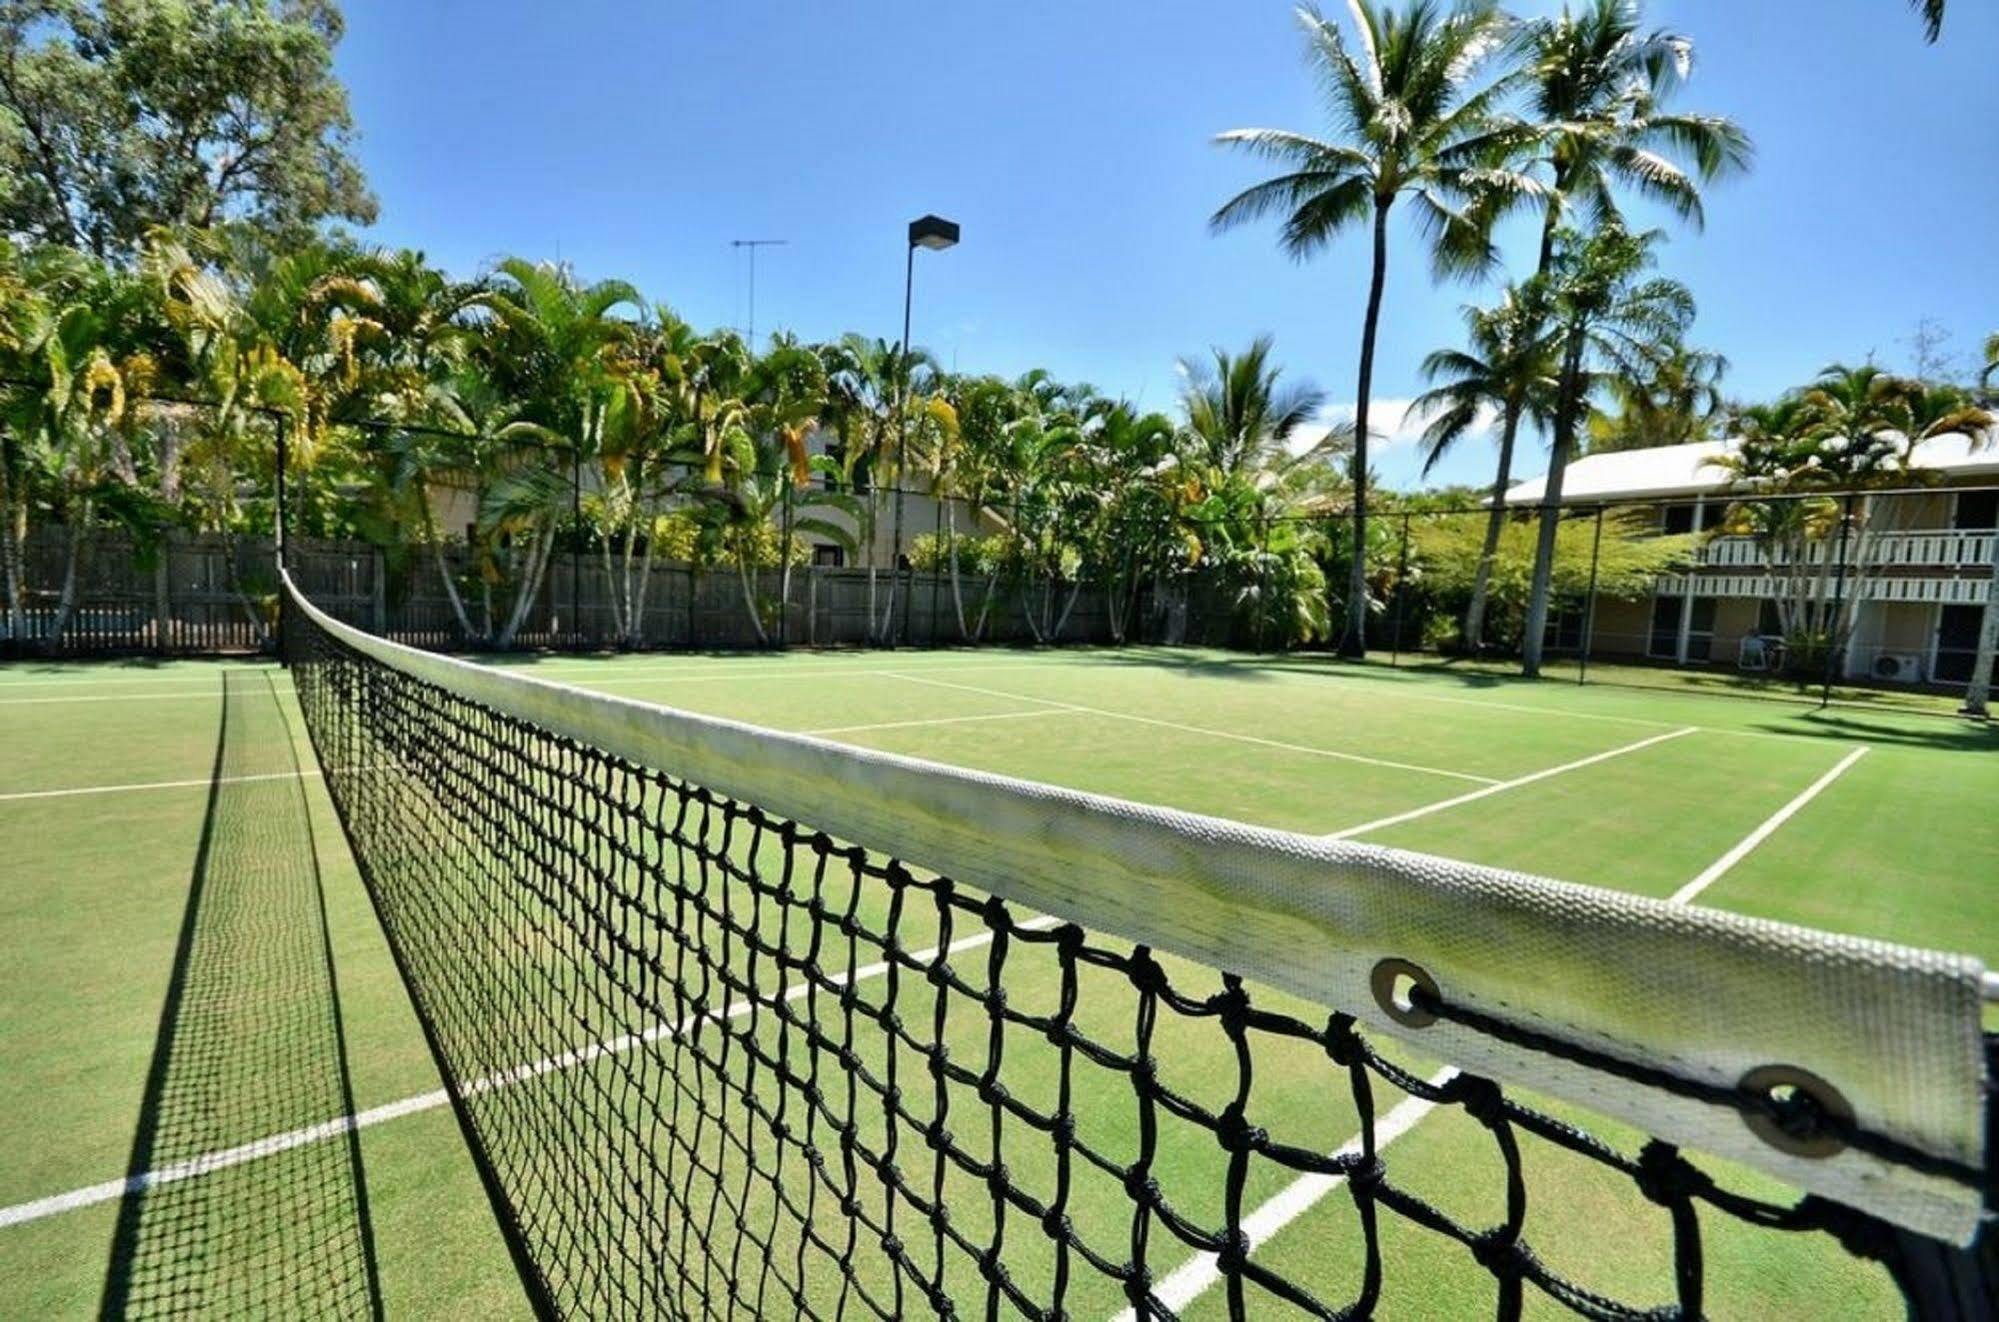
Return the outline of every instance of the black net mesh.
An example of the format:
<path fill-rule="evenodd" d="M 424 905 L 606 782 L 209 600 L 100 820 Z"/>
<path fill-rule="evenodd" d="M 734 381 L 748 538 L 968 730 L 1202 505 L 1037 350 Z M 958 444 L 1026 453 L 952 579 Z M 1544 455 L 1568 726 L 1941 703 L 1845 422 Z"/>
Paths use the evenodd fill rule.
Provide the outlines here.
<path fill-rule="evenodd" d="M 327 781 L 531 1295 L 545 1312 L 677 1316 L 1139 1315 L 1362 1316 L 1412 1298 L 1451 1312 L 1466 1295 L 1396 1295 L 1412 1278 L 1449 1271 L 1475 1279 L 1502 1317 L 1539 1298 L 1590 1316 L 1701 1316 L 1711 1303 L 1703 1236 L 1777 1238 L 1796 1259 L 1832 1264 L 1830 1300 L 1878 1301 L 1887 1279 L 1826 1236 L 1767 1233 L 1831 1228 L 1849 1250 L 1883 1255 L 1886 1232 L 1866 1218 L 1770 1184 L 1725 1187 L 1669 1146 L 1618 1130 L 1616 1146 L 1495 1086 L 1363 1037 L 1355 1023 L 1208 970 L 1055 922 L 574 741 L 371 660 L 292 610 L 287 653 Z M 1274 1238 L 1268 1208 L 1338 1188 L 1339 1215 Z M 1390 1141 L 1434 1107 L 1428 1154 L 1391 1179 Z M 1565 1167 L 1563 1206 L 1533 1206 L 1528 1147 Z M 1530 1235 L 1530 1227 L 1594 1246 L 1578 1252 Z M 1610 1207 L 1640 1218 L 1604 1232 Z"/>

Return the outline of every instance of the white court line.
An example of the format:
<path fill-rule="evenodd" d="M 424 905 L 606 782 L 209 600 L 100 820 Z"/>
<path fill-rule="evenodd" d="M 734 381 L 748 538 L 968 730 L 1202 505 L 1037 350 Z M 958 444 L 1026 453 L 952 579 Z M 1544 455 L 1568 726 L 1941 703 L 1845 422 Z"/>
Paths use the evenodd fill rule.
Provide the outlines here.
<path fill-rule="evenodd" d="M 323 773 L 317 769 L 300 771 L 267 773 L 158 782 L 88 786 L 43 790 L 0 793 L 0 802 L 43 799 L 73 796 L 199 787 L 213 785 L 318 777 Z"/>
<path fill-rule="evenodd" d="M 1252 1253 L 1346 1181 L 1346 1176 L 1315 1173 L 1301 1176 L 1258 1207 L 1240 1225 Z M 1177 1315 L 1222 1278 L 1216 1254 L 1201 1252 L 1188 1259 L 1157 1284 L 1152 1293 L 1160 1303 Z M 1375 1125 L 1375 1145 L 1377 1153 L 1402 1137 L 1439 1104 L 1411 1095 L 1389 1110 Z M 1443 1087 L 1459 1072 L 1453 1067 L 1443 1067 L 1427 1081 L 1432 1087 Z M 1334 1153 L 1335 1157 L 1355 1156 L 1362 1151 L 1358 1134 Z M 1132 1322 L 1136 1312 L 1129 1307 L 1116 1315 L 1116 1322 Z"/>
<path fill-rule="evenodd" d="M 1343 1177 L 1311 1174 L 1301 1176 L 1254 1210 L 1241 1224 L 1253 1252 L 1343 1184 Z M 1757 847 L 1868 750 L 1857 748 L 1692 881 L 1675 892 L 1665 903 L 1681 907 Z M 1175 1313 L 1183 1311 L 1222 1277 L 1214 1254 L 1200 1253 L 1190 1258 L 1163 1279 L 1155 1293 Z M 1377 1125 L 1377 1151 L 1415 1127 L 1437 1104 L 1410 1096 L 1389 1111 Z M 1447 1066 L 1429 1081 L 1438 1087 L 1457 1071 Z M 1359 1151 L 1358 1135 L 1337 1151 L 1341 1155 Z M 1117 1322 L 1126 1322 L 1135 1315 L 1128 1309 L 1117 1315 Z"/>
<path fill-rule="evenodd" d="M 1853 749 L 1830 769 L 1770 817 L 1702 873 L 1673 893 L 1668 902 L 1674 904 L 1687 904 L 1730 870 L 1849 769 L 1869 750 L 1862 746 Z"/>
<path fill-rule="evenodd" d="M 890 676 L 922 684 L 1020 701 L 1038 702 L 1073 712 L 1167 728 L 1186 733 L 1252 744 L 1302 754 L 1472 782 L 1487 786 L 1500 784 L 1494 778 L 1304 745 L 1288 743 L 1235 732 L 1195 726 L 1137 714 L 940 680 L 912 673 L 884 671 Z"/>
<path fill-rule="evenodd" d="M 1334 832 L 1322 837 L 1328 840 L 1342 840 L 1401 823 L 1599 763 L 1697 732 L 1699 727 L 1687 726 L 1584 758 L 1538 771 L 1510 780 L 1492 783 L 1481 789 Z"/>
<path fill-rule="evenodd" d="M 66 697 L 0 698 L 0 705 L 38 705 L 141 701 L 146 702 L 164 702 L 192 700 L 215 701 L 222 699 L 222 691 L 219 685 L 206 692 L 191 693 L 181 692 L 154 694 L 127 694 Z"/>
<path fill-rule="evenodd" d="M 110 1180 L 0 1209 L 0 1228 L 34 1221 L 224 1169 L 396 1119 L 450 1105 L 448 1092 L 437 1089 L 320 1123 L 269 1136 L 119 1179 Z M 485 1093 L 612 1056 L 704 1026 L 744 1017 L 763 1003 L 740 999 L 715 1012 L 705 1013 L 519 1065 L 473 1080 L 463 1086 L 467 1094 Z M 946 949 L 951 955 L 991 943 L 994 933 L 983 932 L 952 942 Z M 888 973 L 888 960 L 857 968 L 850 977 L 856 984 Z M 802 981 L 787 987 L 778 999 L 787 1003 L 807 996 L 817 983 Z M 1021 928 L 1039 930 L 1058 925 L 1061 920 L 1043 915 L 1018 923 Z M 907 959 L 919 962 L 937 957 L 937 946 L 909 953 Z M 839 986 L 850 979 L 846 973 L 828 974 L 826 981 Z"/>
<path fill-rule="evenodd" d="M 205 676 L 186 675 L 114 674 L 110 672 L 93 675 L 31 680 L 0 680 L 0 692 L 41 688 L 91 686 L 106 687 L 124 685 L 163 688 L 171 687 L 214 686 L 223 675 L 254 676 L 276 673 L 283 679 L 282 667 L 241 667 L 215 671 Z"/>
<path fill-rule="evenodd" d="M 1046 707 L 1031 710 L 986 714 L 893 721 L 806 730 L 798 732 L 812 736 L 821 736 L 931 726 L 1066 715 L 1074 714 L 1065 708 Z"/>

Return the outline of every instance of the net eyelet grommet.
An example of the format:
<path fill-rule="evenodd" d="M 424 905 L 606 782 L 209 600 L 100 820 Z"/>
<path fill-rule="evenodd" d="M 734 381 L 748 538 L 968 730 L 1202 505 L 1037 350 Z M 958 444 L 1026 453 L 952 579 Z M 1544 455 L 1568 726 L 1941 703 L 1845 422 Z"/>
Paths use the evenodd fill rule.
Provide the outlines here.
<path fill-rule="evenodd" d="M 1372 993 L 1379 1008 L 1395 1022 L 1407 1027 L 1424 1028 L 1436 1022 L 1437 1016 L 1398 995 L 1400 984 L 1405 981 L 1434 1000 L 1441 999 L 1437 983 L 1423 968 L 1405 959 L 1392 957 L 1382 959 L 1373 966 L 1370 979 Z"/>
<path fill-rule="evenodd" d="M 1823 1114 L 1848 1126 L 1855 1120 L 1853 1109 L 1840 1091 L 1825 1079 L 1803 1068 L 1790 1065 L 1770 1065 L 1752 1069 L 1742 1077 L 1738 1088 L 1767 1099 L 1784 1089 L 1803 1095 Z M 1786 1154 L 1811 1159 L 1822 1159 L 1836 1155 L 1848 1147 L 1844 1139 L 1833 1133 L 1800 1134 L 1785 1129 L 1769 1111 L 1754 1109 L 1743 1112 L 1747 1127 L 1769 1145 Z"/>

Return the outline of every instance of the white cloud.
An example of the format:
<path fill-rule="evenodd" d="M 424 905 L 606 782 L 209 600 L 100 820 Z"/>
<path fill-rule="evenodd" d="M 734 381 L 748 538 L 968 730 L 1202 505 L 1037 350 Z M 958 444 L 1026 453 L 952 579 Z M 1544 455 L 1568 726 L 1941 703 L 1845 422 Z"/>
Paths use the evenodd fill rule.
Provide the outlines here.
<path fill-rule="evenodd" d="M 1433 415 L 1432 411 L 1415 409 L 1410 398 L 1376 397 L 1370 401 L 1371 454 L 1416 448 Z M 1494 410 L 1482 408 L 1467 439 L 1480 439 L 1497 435 L 1498 415 Z M 1293 440 L 1301 450 L 1326 435 L 1327 424 L 1302 429 Z M 1353 404 L 1342 404 L 1325 410 L 1326 423 L 1352 422 L 1355 410 Z"/>

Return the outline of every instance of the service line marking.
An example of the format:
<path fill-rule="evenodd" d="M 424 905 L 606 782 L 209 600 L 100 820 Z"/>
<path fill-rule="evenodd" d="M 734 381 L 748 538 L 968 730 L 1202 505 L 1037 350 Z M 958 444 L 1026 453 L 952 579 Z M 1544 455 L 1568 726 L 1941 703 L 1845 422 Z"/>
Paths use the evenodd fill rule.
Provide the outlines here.
<path fill-rule="evenodd" d="M 1699 727 L 1683 727 L 1570 762 L 1547 768 L 1509 780 L 1490 783 L 1484 788 L 1327 834 L 1325 840 L 1343 840 L 1419 818 L 1527 785 L 1594 765 L 1668 741 L 1696 733 Z"/>
<path fill-rule="evenodd" d="M 1280 741 L 1229 731 L 1197 726 L 1116 710 L 936 679 L 910 672 L 882 672 L 912 682 L 1010 700 L 1036 702 L 1074 712 L 1175 730 L 1180 732 L 1267 747 L 1289 752 L 1471 782 L 1490 787 L 1499 784 L 1494 778 L 1311 746 Z"/>
<path fill-rule="evenodd" d="M 1772 815 L 1742 840 L 1700 874 L 1673 893 L 1668 902 L 1675 904 L 1688 904 L 1738 864 L 1856 763 L 1869 750 L 1865 745 L 1851 750 L 1836 764 Z"/>

